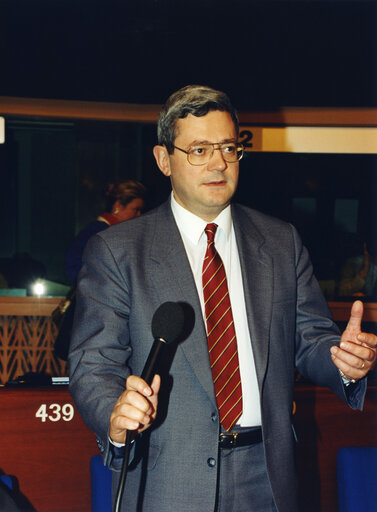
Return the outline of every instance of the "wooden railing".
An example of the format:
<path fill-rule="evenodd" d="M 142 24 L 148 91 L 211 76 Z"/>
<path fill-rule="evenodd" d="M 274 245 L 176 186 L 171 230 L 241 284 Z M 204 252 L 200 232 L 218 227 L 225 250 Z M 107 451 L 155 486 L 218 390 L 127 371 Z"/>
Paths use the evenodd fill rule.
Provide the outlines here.
<path fill-rule="evenodd" d="M 52 376 L 67 376 L 66 362 L 54 357 L 53 351 L 55 339 L 58 331 L 56 326 L 51 317 L 53 311 L 62 299 L 58 298 L 12 297 L 0 297 L 0 385 L 29 371 L 38 372 L 44 372 Z M 335 321 L 344 323 L 348 320 L 352 302 L 328 302 Z M 365 303 L 363 321 L 377 323 L 377 303 Z"/>
<path fill-rule="evenodd" d="M 53 355 L 54 342 L 57 334 L 57 327 L 50 316 L 61 300 L 60 298 L 10 297 L 0 297 L 0 383 L 3 384 L 27 372 L 43 372 L 52 376 L 63 376 L 67 375 L 66 363 Z"/>

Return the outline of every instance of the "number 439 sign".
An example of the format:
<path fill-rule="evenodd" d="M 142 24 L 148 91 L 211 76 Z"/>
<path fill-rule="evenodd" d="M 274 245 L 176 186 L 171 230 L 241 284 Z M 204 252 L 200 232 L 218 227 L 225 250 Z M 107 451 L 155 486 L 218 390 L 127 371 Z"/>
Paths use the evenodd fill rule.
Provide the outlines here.
<path fill-rule="evenodd" d="M 40 419 L 42 423 L 47 421 L 57 422 L 62 420 L 68 422 L 72 420 L 74 416 L 74 408 L 72 404 L 68 403 L 62 405 L 55 403 L 50 404 L 41 404 L 35 414 L 35 417 Z"/>

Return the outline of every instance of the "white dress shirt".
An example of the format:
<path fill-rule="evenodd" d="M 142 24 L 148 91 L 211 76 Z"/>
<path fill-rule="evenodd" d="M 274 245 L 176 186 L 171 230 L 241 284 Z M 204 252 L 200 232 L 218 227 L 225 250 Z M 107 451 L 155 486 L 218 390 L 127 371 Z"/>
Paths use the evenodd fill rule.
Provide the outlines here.
<path fill-rule="evenodd" d="M 261 426 L 260 398 L 257 380 L 245 305 L 243 285 L 239 256 L 231 214 L 231 209 L 228 205 L 213 222 L 218 225 L 215 237 L 215 246 L 222 259 L 225 268 L 237 340 L 243 400 L 243 412 L 238 423 L 241 427 Z M 193 274 L 202 308 L 203 319 L 206 326 L 202 281 L 202 267 L 207 245 L 207 237 L 204 231 L 207 222 L 188 211 L 177 203 L 172 192 L 171 197 L 171 206 L 174 217 L 179 229 Z"/>

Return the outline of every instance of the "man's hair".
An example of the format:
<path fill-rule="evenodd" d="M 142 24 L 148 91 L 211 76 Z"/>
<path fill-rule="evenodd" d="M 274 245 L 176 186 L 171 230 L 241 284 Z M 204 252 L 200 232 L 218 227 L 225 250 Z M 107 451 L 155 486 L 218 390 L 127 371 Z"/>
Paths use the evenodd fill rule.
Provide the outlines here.
<path fill-rule="evenodd" d="M 111 212 L 114 204 L 118 199 L 122 205 L 125 206 L 133 200 L 139 198 L 143 199 L 146 194 L 146 190 L 143 184 L 139 181 L 130 179 L 121 182 L 111 183 L 107 185 L 103 193 L 105 205 L 105 212 Z"/>
<path fill-rule="evenodd" d="M 209 111 L 224 111 L 229 113 L 234 123 L 237 135 L 239 131 L 239 124 L 237 114 L 228 97 L 225 93 L 206 86 L 196 85 L 188 85 L 178 90 L 170 96 L 162 108 L 159 115 L 157 128 L 158 144 L 165 145 L 170 155 L 174 150 L 174 143 L 177 135 L 176 130 L 177 119 L 182 119 L 191 114 L 197 117 L 205 116 Z"/>

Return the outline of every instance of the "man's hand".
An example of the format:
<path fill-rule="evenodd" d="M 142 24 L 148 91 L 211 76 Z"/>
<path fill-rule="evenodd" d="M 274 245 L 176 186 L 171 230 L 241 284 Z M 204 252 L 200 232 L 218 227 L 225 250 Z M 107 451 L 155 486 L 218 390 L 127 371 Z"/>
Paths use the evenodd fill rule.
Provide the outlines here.
<path fill-rule="evenodd" d="M 157 411 L 158 395 L 161 380 L 159 376 L 155 375 L 151 385 L 149 387 L 144 380 L 136 376 L 132 375 L 127 378 L 126 389 L 119 398 L 114 408 L 110 418 L 110 429 L 109 434 L 112 441 L 124 444 L 125 440 L 126 430 L 133 430 L 140 433 L 148 428 L 156 417 Z"/>
<path fill-rule="evenodd" d="M 364 377 L 376 364 L 377 342 L 377 336 L 367 333 L 361 332 L 361 324 L 363 313 L 363 303 L 360 301 L 355 301 L 352 307 L 349 321 L 345 330 L 342 334 L 339 347 L 335 346 L 331 347 L 331 356 L 334 363 L 347 379 L 351 380 L 358 380 Z"/>

